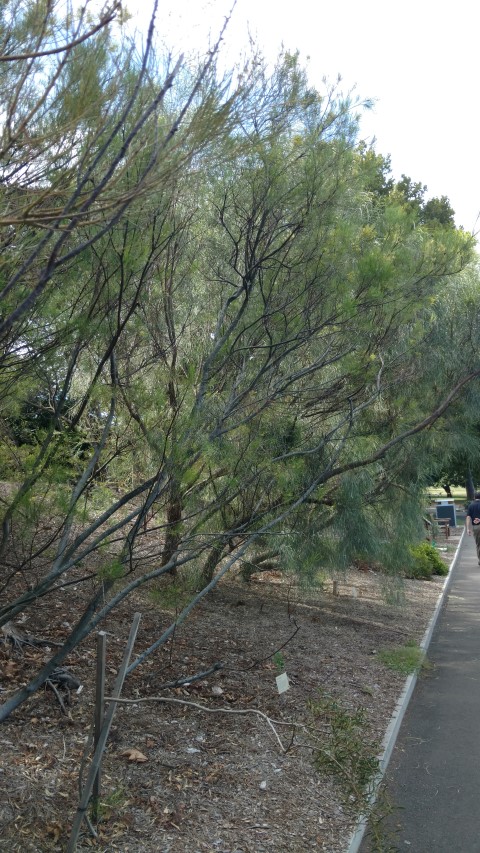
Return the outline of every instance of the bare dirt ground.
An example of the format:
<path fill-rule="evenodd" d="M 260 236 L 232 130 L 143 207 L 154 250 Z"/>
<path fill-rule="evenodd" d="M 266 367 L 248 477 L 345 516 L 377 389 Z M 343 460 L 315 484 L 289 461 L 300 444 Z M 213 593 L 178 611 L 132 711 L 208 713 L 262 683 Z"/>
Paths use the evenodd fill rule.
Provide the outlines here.
<path fill-rule="evenodd" d="M 138 853 L 295 853 L 306 851 L 345 853 L 355 823 L 354 798 L 341 783 L 342 773 L 333 774 L 314 765 L 317 750 L 331 751 L 329 713 L 324 708 L 334 699 L 350 715 L 364 708 L 361 741 L 375 755 L 406 677 L 390 670 L 379 659 L 380 650 L 422 639 L 445 579 L 404 582 L 403 590 L 386 586 L 380 575 L 363 567 L 338 578 L 338 595 L 333 595 L 332 580 L 325 583 L 323 590 L 300 590 L 293 581 L 274 573 L 258 576 L 249 586 L 232 577 L 198 607 L 169 644 L 128 677 L 122 696 L 135 701 L 118 707 L 104 759 L 98 839 L 91 838 L 85 826 L 78 849 Z M 65 850 L 78 799 L 79 768 L 94 709 L 95 637 L 91 637 L 66 663 L 84 687 L 72 695 L 64 715 L 52 690 L 41 690 L 0 728 L 0 850 L 11 853 Z M 135 649 L 139 653 L 171 620 L 172 614 L 146 596 L 129 601 L 107 624 L 108 684 L 111 689 L 135 611 L 143 613 Z M 24 646 L 22 652 L 0 641 L 1 699 L 6 698 L 50 654 L 48 648 Z M 57 639 L 74 619 L 71 599 L 53 613 L 45 602 L 23 628 L 33 635 Z M 223 666 L 212 676 L 182 687 L 162 688 L 163 683 L 204 670 L 218 662 Z M 451 562 L 461 531 L 456 528 L 442 557 Z M 275 677 L 285 669 L 291 689 L 279 695 Z M 142 698 L 161 695 L 166 702 L 141 702 Z M 315 704 L 323 700 L 323 712 L 314 713 Z"/>

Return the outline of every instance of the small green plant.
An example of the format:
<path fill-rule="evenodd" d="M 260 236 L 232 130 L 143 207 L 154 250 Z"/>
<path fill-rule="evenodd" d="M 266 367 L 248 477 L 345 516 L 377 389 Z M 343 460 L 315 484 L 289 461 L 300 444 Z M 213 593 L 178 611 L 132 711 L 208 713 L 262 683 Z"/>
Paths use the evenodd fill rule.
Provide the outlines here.
<path fill-rule="evenodd" d="M 96 819 L 99 821 L 103 821 L 107 820 L 115 814 L 124 809 L 129 802 L 127 793 L 125 788 L 121 786 L 108 793 L 101 797 L 96 806 Z M 95 812 L 95 806 L 93 803 L 93 815 Z"/>
<path fill-rule="evenodd" d="M 371 853 L 398 853 L 399 849 L 397 836 L 399 832 L 398 825 L 395 828 L 395 821 L 391 819 L 398 814 L 398 808 L 392 800 L 389 793 L 385 787 L 381 786 L 369 817 L 366 839 L 368 839 L 368 848 Z"/>
<path fill-rule="evenodd" d="M 418 579 L 431 579 L 432 575 L 438 575 L 445 576 L 448 572 L 448 567 L 442 560 L 434 546 L 427 542 L 423 542 L 409 548 L 412 558 L 411 565 L 406 569 L 405 574 L 407 578 Z"/>
<path fill-rule="evenodd" d="M 120 558 L 113 558 L 110 562 L 103 565 L 99 571 L 99 578 L 106 581 L 115 581 L 123 577 L 125 573 L 125 566 Z"/>
<path fill-rule="evenodd" d="M 370 791 L 379 770 L 379 762 L 378 757 L 379 745 L 376 740 L 371 741 L 368 736 L 368 720 L 365 710 L 361 708 L 352 711 L 330 696 L 326 695 L 308 705 L 314 718 L 327 724 L 327 731 L 323 734 L 321 744 L 314 750 L 314 760 L 317 768 L 327 772 L 337 779 L 343 792 L 345 804 L 358 810 L 365 808 Z"/>
<path fill-rule="evenodd" d="M 318 700 L 308 703 L 315 722 L 313 739 L 314 743 L 314 759 L 316 767 L 326 772 L 334 778 L 340 786 L 345 807 L 357 814 L 369 815 L 368 837 L 372 853 L 393 853 L 398 849 L 393 843 L 390 827 L 385 822 L 396 810 L 386 790 L 380 786 L 372 809 L 371 796 L 378 784 L 380 765 L 379 759 L 380 743 L 371 736 L 367 713 L 362 707 L 352 711 L 327 694 L 323 694 Z M 319 732 L 318 723 L 322 726 Z"/>
<path fill-rule="evenodd" d="M 410 674 L 426 666 L 425 653 L 416 643 L 412 642 L 403 646 L 399 646 L 383 649 L 379 651 L 378 658 L 390 669 L 405 675 Z"/>
<path fill-rule="evenodd" d="M 283 655 L 279 652 L 276 652 L 273 656 L 273 661 L 275 665 L 277 670 L 279 673 L 283 673 L 285 670 L 285 663 Z"/>
<path fill-rule="evenodd" d="M 191 570 L 178 575 L 173 579 L 169 577 L 161 578 L 159 582 L 149 591 L 150 598 L 153 603 L 167 610 L 177 611 L 183 608 L 192 598 L 199 586 L 199 572 L 192 569 Z"/>

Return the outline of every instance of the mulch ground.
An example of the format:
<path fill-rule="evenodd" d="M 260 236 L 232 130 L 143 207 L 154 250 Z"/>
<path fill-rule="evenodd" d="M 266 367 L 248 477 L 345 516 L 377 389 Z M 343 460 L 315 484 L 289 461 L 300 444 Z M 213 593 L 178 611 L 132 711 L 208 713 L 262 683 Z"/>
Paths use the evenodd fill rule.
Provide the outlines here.
<path fill-rule="evenodd" d="M 330 748 L 331 729 L 326 711 L 319 713 L 319 702 L 334 700 L 352 716 L 360 707 L 366 715 L 361 738 L 376 751 L 404 682 L 404 676 L 391 671 L 379 660 L 379 650 L 422 638 L 444 581 L 406 581 L 402 589 L 387 586 L 377 572 L 353 570 L 338 579 L 337 596 L 330 581 L 323 589 L 306 591 L 276 573 L 261 574 L 248 586 L 234 576 L 202 602 L 167 644 L 127 678 L 122 696 L 133 701 L 118 706 L 104 758 L 98 838 L 91 838 L 86 827 L 78 849 L 132 853 L 289 853 L 317 850 L 339 853 L 346 850 L 355 819 L 353 801 L 339 777 L 315 765 L 317 749 Z M 0 728 L 0 851 L 65 851 L 78 799 L 79 771 L 93 715 L 96 659 L 94 636 L 73 653 L 66 664 L 83 686 L 68 696 L 65 715 L 52 689 L 42 689 Z M 104 627 L 107 632 L 107 695 L 113 684 L 135 611 L 143 613 L 134 652 L 140 652 L 171 622 L 172 612 L 146 594 L 121 606 Z M 53 605 L 43 602 L 23 628 L 34 635 L 61 641 L 81 604 L 82 589 Z M 52 650 L 26 646 L 21 650 L 0 642 L 2 699 L 24 682 Z M 165 683 L 209 669 L 215 664 L 222 666 L 212 675 L 181 687 L 165 688 Z M 455 530 L 442 557 L 449 563 L 460 532 Z M 276 678 L 284 670 L 291 688 L 279 695 Z M 141 701 L 159 695 L 163 701 Z"/>

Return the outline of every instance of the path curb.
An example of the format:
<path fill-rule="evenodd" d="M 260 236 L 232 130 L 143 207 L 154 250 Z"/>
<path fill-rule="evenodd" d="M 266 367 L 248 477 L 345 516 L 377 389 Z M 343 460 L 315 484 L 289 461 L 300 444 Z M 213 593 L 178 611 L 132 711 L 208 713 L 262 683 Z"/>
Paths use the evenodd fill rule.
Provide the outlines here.
<path fill-rule="evenodd" d="M 404 716 L 417 681 L 418 675 L 416 672 L 408 676 L 394 710 L 382 742 L 379 761 L 380 769 L 373 783 L 373 789 L 368 801 L 368 814 L 361 816 L 350 840 L 346 853 L 358 853 L 361 844 L 368 824 L 369 814 L 375 804 L 380 786 L 388 766 Z M 461 536 L 447 576 L 441 590 L 432 616 L 420 645 L 421 650 L 427 651 L 450 584 L 453 572 L 456 565 L 465 534 L 465 528 Z"/>

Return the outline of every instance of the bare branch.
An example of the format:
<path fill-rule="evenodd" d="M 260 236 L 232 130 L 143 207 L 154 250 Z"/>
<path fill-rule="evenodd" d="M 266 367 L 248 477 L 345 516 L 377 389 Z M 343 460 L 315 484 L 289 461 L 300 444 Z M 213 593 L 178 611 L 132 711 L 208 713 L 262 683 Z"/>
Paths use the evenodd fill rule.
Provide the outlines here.
<path fill-rule="evenodd" d="M 205 713 L 215 713 L 235 715 L 254 715 L 264 720 L 271 729 L 280 748 L 283 754 L 288 751 L 284 746 L 272 721 L 265 713 L 257 709 L 209 708 L 198 703 L 169 697 L 151 696 L 153 697 L 142 697 L 133 700 L 111 697 L 106 697 L 106 701 L 110 701 L 114 703 L 129 704 L 134 704 L 148 702 L 156 702 L 181 705 L 186 707 L 190 707 Z"/>

